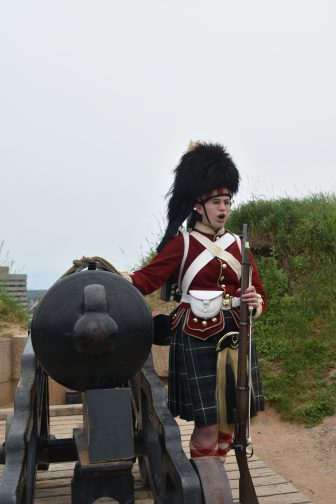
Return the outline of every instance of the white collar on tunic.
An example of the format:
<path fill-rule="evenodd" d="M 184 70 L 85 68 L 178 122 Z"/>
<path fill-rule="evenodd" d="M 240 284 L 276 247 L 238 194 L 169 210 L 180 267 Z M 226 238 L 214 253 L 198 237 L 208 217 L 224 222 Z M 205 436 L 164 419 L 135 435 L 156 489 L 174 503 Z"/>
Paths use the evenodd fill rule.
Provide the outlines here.
<path fill-rule="evenodd" d="M 225 233 L 225 229 L 224 226 L 216 231 L 215 231 L 209 226 L 199 221 L 197 221 L 194 227 L 194 229 L 198 231 L 203 233 L 208 234 L 215 236 L 222 235 Z"/>

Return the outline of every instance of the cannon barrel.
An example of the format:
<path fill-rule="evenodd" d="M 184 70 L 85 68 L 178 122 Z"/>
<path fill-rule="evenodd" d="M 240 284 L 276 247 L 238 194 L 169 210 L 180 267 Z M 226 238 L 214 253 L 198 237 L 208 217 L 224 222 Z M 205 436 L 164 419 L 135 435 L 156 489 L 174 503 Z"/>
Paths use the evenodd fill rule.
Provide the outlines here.
<path fill-rule="evenodd" d="M 38 360 L 49 376 L 66 387 L 80 391 L 102 388 L 113 388 L 122 385 L 142 367 L 148 356 L 152 345 L 153 322 L 152 315 L 144 298 L 131 284 L 117 274 L 98 270 L 88 270 L 74 273 L 56 282 L 47 292 L 37 307 L 32 320 L 31 329 L 32 344 Z"/>
<path fill-rule="evenodd" d="M 223 465 L 217 457 L 205 457 L 191 464 L 183 452 L 178 426 L 167 408 L 165 389 L 154 370 L 150 353 L 153 329 L 153 319 L 146 301 L 134 286 L 116 274 L 91 268 L 86 271 L 76 271 L 60 280 L 50 288 L 39 304 L 33 316 L 30 335 L 22 359 L 21 380 L 16 392 L 13 418 L 8 420 L 5 446 L 0 455 L 6 460 L 0 483 L 0 502 L 4 504 L 33 504 L 37 469 L 46 470 L 51 462 L 76 461 L 71 484 L 71 504 L 89 504 L 103 497 L 112 497 L 122 504 L 134 503 L 134 477 L 132 471 L 134 460 L 138 459 L 142 485 L 149 485 L 155 502 L 171 502 L 185 504 L 233 503 L 230 487 Z M 79 426 L 74 429 L 72 438 L 54 438 L 49 431 L 48 375 L 67 387 L 83 392 L 83 429 Z"/>

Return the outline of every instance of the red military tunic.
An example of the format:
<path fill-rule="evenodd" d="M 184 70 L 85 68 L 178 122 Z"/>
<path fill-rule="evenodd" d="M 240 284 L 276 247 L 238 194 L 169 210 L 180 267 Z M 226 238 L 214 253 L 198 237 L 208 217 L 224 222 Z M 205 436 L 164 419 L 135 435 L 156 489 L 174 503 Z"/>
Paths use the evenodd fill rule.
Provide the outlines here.
<path fill-rule="evenodd" d="M 178 279 L 184 251 L 184 240 L 182 234 L 178 234 L 166 244 L 164 248 L 143 268 L 134 272 L 131 277 L 133 283 L 144 296 L 160 288 L 167 279 L 171 277 Z M 199 290 L 222 291 L 225 296 L 240 297 L 240 280 L 235 272 L 225 260 L 215 257 L 197 273 L 190 284 L 189 290 Z M 206 326 L 202 324 L 203 321 L 194 316 L 188 303 L 181 303 L 176 313 L 173 322 L 173 330 L 185 314 L 184 333 L 203 339 L 223 331 L 224 327 L 224 319 L 222 310 L 216 318 L 207 320 Z M 188 254 L 183 269 L 182 278 L 192 262 L 206 249 L 194 236 L 190 235 L 190 240 Z M 252 255 L 251 253 L 252 275 L 252 283 L 263 302 L 258 315 L 266 310 L 266 296 Z M 198 222 L 194 229 L 214 242 L 226 232 L 223 228 L 216 233 L 208 226 Z M 234 241 L 226 250 L 241 263 L 241 254 L 238 243 Z M 239 308 L 233 308 L 231 312 L 239 325 Z"/>

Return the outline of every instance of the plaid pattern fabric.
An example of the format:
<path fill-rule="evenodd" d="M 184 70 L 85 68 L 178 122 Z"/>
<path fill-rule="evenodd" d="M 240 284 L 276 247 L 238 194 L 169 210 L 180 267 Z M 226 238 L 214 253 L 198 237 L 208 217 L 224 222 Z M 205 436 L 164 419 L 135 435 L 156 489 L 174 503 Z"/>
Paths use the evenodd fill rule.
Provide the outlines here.
<path fill-rule="evenodd" d="M 223 334 L 230 331 L 237 330 L 237 326 L 230 312 L 225 310 L 225 327 L 224 331 L 205 340 L 183 334 L 183 327 L 184 320 L 183 317 L 173 334 L 170 350 L 168 400 L 168 406 L 174 416 L 178 416 L 189 421 L 194 420 L 197 426 L 213 425 L 217 423 L 216 384 L 217 343 Z M 257 365 L 255 347 L 252 343 L 252 381 L 257 390 L 255 397 L 257 401 L 255 406 L 257 411 L 263 409 L 263 395 L 259 371 Z M 228 398 L 228 402 L 232 409 L 235 404 L 235 396 L 233 379 L 229 369 L 228 381 L 231 385 L 232 391 Z"/>
<path fill-rule="evenodd" d="M 257 354 L 256 347 L 253 335 L 252 334 L 251 351 L 251 374 L 253 394 L 254 400 L 254 404 L 256 412 L 264 410 L 265 405 L 264 394 L 261 377 Z"/>

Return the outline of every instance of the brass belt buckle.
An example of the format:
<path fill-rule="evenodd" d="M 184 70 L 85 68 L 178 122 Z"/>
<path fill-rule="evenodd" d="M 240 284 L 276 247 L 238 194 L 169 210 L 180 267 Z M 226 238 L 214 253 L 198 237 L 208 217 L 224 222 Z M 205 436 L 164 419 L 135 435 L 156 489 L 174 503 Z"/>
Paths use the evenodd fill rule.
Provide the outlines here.
<path fill-rule="evenodd" d="M 223 310 L 230 310 L 232 307 L 232 299 L 229 294 L 225 294 L 223 301 Z"/>

